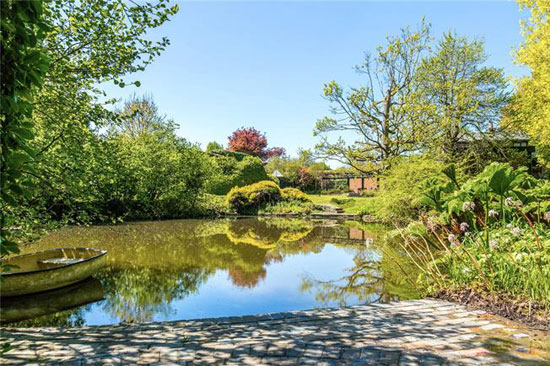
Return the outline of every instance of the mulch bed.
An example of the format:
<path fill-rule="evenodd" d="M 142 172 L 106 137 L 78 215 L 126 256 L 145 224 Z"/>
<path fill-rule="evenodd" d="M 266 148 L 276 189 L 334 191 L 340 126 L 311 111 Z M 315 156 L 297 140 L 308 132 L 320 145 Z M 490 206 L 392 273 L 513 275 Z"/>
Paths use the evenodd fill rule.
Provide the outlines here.
<path fill-rule="evenodd" d="M 539 303 L 531 302 L 526 300 L 514 298 L 508 295 L 502 294 L 493 294 L 485 293 L 469 288 L 455 290 L 442 290 L 434 297 L 463 304 L 476 309 L 483 310 L 493 314 L 499 315 L 508 319 L 522 323 L 534 329 L 547 331 L 550 330 L 550 309 Z"/>

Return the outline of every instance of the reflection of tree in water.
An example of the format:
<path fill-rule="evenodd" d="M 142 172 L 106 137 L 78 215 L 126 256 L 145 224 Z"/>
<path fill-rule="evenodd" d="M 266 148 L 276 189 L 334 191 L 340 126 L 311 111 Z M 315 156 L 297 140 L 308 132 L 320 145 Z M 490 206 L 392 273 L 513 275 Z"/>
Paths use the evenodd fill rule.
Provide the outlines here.
<path fill-rule="evenodd" d="M 240 268 L 233 268 L 229 269 L 229 277 L 234 285 L 245 288 L 252 288 L 256 286 L 261 280 L 265 279 L 267 272 L 263 266 L 260 270 L 254 271 L 247 271 Z M 272 263 L 283 262 L 284 258 L 282 255 L 270 251 L 265 254 L 264 260 L 264 264 L 268 265 Z"/>
<path fill-rule="evenodd" d="M 33 319 L 10 323 L 9 324 L 10 327 L 60 327 L 70 327 L 83 326 L 85 325 L 84 314 L 91 308 L 92 304 L 84 306 L 38 317 Z"/>
<path fill-rule="evenodd" d="M 266 275 L 266 270 L 267 269 L 263 268 L 258 271 L 252 272 L 248 272 L 238 268 L 229 269 L 229 277 L 234 285 L 245 288 L 252 288 L 256 286 L 261 280 L 265 279 Z"/>
<path fill-rule="evenodd" d="M 348 270 L 348 274 L 335 280 L 323 281 L 305 277 L 302 281 L 301 290 L 305 292 L 316 291 L 315 297 L 324 307 L 334 303 L 344 307 L 352 298 L 360 303 L 387 302 L 402 299 L 415 298 L 417 295 L 405 278 L 402 271 L 406 263 L 396 263 L 395 261 L 400 259 L 396 256 L 391 254 L 392 250 L 387 246 L 382 246 L 377 250 L 362 250 L 353 258 L 354 266 Z"/>
<path fill-rule="evenodd" d="M 214 272 L 196 268 L 191 268 L 175 271 L 139 267 L 134 268 L 116 269 L 104 271 L 99 277 L 105 287 L 106 297 L 103 307 L 108 313 L 124 322 L 142 322 L 151 321 L 154 315 L 158 314 L 169 315 L 172 310 L 170 306 L 171 302 L 185 297 L 197 291 L 200 286 Z"/>
<path fill-rule="evenodd" d="M 103 309 L 114 317 L 127 322 L 149 321 L 157 314 L 167 315 L 172 311 L 170 303 L 195 293 L 217 270 L 225 270 L 234 285 L 247 288 L 257 286 L 267 275 L 267 266 L 271 263 L 283 261 L 288 256 L 321 252 L 327 243 L 355 250 L 363 250 L 364 246 L 345 239 L 350 239 L 349 228 L 343 225 L 323 222 L 269 218 L 265 219 L 221 220 L 190 220 L 136 223 L 114 226 L 64 229 L 33 244 L 33 251 L 57 247 L 60 241 L 69 246 L 92 246 L 108 250 L 107 269 L 98 276 L 105 288 L 106 301 L 102 305 Z M 382 282 L 380 272 L 387 278 L 388 274 L 376 261 L 370 262 L 359 254 L 349 275 L 339 281 L 321 283 L 313 279 L 304 282 L 304 287 L 319 289 L 323 294 L 318 295 L 320 301 L 337 301 L 346 296 L 357 295 L 364 299 L 370 299 L 369 294 L 381 294 L 386 297 L 393 293 Z M 59 318 L 71 321 L 68 316 Z M 76 315 L 71 318 L 78 322 Z"/>

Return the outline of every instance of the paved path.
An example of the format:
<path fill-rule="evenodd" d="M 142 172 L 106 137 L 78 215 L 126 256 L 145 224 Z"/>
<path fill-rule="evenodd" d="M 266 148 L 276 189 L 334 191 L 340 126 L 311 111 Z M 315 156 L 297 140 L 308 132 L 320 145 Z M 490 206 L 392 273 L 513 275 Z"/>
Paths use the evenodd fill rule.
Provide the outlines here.
<path fill-rule="evenodd" d="M 0 364 L 128 365 L 142 364 L 161 365 L 365 365 L 373 366 L 490 365 L 550 365 L 550 335 L 513 328 L 500 318 L 488 315 L 480 311 L 468 311 L 465 307 L 441 301 L 421 300 L 384 304 L 366 305 L 336 309 L 313 310 L 250 316 L 130 325 L 98 326 L 75 328 L 54 328 L 2 329 L 2 335 L 15 347 L 0 359 Z"/>

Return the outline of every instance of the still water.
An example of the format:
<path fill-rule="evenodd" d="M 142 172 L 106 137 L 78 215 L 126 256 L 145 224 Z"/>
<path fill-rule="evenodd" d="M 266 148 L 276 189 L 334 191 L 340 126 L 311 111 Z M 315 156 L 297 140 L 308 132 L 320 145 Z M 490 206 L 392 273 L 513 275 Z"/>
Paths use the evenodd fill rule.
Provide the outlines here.
<path fill-rule="evenodd" d="M 106 267 L 91 279 L 70 287 L 42 294 L 2 300 L 2 321 L 17 320 L 14 326 L 51 326 L 108 324 L 186 319 L 251 314 L 337 306 L 414 297 L 414 293 L 394 262 L 399 252 L 382 238 L 387 229 L 380 225 L 361 225 L 355 222 L 342 223 L 291 219 L 251 219 L 225 220 L 181 220 L 131 223 L 113 226 L 70 227 L 44 237 L 39 241 L 24 247 L 22 252 L 31 252 L 59 247 L 93 247 L 108 250 Z"/>

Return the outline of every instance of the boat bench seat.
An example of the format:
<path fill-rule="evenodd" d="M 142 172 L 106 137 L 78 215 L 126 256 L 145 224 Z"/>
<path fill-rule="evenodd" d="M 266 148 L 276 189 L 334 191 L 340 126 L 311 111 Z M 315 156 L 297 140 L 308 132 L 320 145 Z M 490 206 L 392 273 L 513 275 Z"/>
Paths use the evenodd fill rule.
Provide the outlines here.
<path fill-rule="evenodd" d="M 38 264 L 41 269 L 56 267 L 75 263 L 82 261 L 82 259 L 80 258 L 50 258 L 52 259 L 48 259 L 40 260 L 39 259 Z"/>

